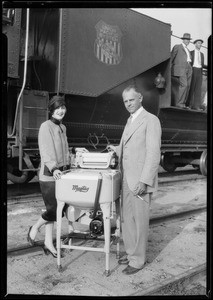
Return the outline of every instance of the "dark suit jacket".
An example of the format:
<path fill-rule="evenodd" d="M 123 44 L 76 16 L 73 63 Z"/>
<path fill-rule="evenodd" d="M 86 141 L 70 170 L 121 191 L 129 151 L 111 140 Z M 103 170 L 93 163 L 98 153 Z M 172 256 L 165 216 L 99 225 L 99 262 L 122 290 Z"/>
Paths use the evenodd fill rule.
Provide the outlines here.
<path fill-rule="evenodd" d="M 192 68 L 193 67 L 195 50 L 191 51 L 190 51 L 192 59 L 191 66 L 192 64 Z M 203 69 L 204 66 L 204 54 L 201 52 L 200 51 L 201 55 L 201 65 Z"/>
<path fill-rule="evenodd" d="M 187 55 L 182 44 L 178 44 L 180 45 L 175 45 L 172 50 L 171 55 L 171 75 L 176 76 L 183 76 L 185 73 L 186 67 L 188 63 L 187 62 Z"/>

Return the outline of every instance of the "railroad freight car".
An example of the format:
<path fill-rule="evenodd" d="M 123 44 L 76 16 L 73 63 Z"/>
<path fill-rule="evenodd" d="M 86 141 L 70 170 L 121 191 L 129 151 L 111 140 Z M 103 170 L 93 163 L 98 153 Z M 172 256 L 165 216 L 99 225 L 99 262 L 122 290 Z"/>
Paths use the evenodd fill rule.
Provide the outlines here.
<path fill-rule="evenodd" d="M 32 179 L 39 167 L 40 161 L 37 138 L 40 124 L 48 118 L 47 104 L 50 97 L 55 94 L 64 95 L 68 112 L 64 119 L 64 123 L 67 128 L 69 147 L 85 147 L 91 151 L 104 151 L 109 143 L 118 144 L 128 115 L 123 105 L 121 94 L 123 89 L 127 84 L 136 83 L 144 96 L 143 105 L 148 111 L 158 116 L 162 126 L 162 154 L 161 165 L 169 172 L 174 171 L 176 167 L 190 164 L 201 170 L 202 174 L 207 174 L 207 112 L 180 109 L 173 106 L 171 92 L 170 52 L 171 46 L 171 25 L 138 13 L 130 9 L 52 8 L 3 8 L 3 50 L 6 71 L 4 89 L 7 101 L 7 170 L 8 178 L 13 182 L 26 182 Z"/>

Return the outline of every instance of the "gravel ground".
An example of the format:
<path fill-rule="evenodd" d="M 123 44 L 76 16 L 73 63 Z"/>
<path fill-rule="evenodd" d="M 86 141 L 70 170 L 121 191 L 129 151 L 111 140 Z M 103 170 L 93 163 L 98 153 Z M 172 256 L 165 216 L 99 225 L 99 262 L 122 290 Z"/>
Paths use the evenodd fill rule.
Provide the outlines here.
<path fill-rule="evenodd" d="M 116 252 L 116 245 L 111 245 L 110 263 L 111 275 L 107 277 L 104 275 L 105 263 L 105 254 L 98 252 L 71 250 L 65 249 L 65 257 L 61 259 L 62 267 L 62 272 L 58 272 L 56 260 L 51 256 L 45 256 L 40 247 L 36 248 L 36 252 L 26 253 L 22 255 L 7 255 L 7 293 L 17 295 L 21 294 L 34 295 L 61 295 L 96 296 L 130 296 L 144 291 L 154 285 L 179 275 L 200 265 L 206 263 L 206 213 L 204 212 L 187 219 L 182 219 L 150 226 L 149 238 L 147 252 L 147 263 L 144 269 L 133 275 L 129 276 L 125 275 L 121 272 L 125 266 L 117 265 Z M 206 182 L 202 180 L 187 182 L 183 182 L 161 187 L 155 195 L 151 205 L 151 218 L 159 215 L 196 207 L 200 204 L 206 204 Z M 25 204 L 8 206 L 8 248 L 17 247 L 26 243 L 26 236 L 29 226 L 35 222 L 43 209 L 42 201 Z M 186 290 L 182 289 L 181 295 L 189 294 L 200 295 L 205 295 L 206 279 L 202 280 Z M 75 244 L 97 247 L 103 246 L 103 242 L 95 240 L 75 240 Z M 165 295 L 179 295 L 180 289 L 172 287 L 169 291 L 165 291 Z M 63 218 L 63 232 L 67 231 L 67 220 Z M 43 228 L 38 236 L 38 240 L 43 240 L 44 234 Z M 120 249 L 121 256 L 124 252 L 124 247 L 121 240 Z"/>

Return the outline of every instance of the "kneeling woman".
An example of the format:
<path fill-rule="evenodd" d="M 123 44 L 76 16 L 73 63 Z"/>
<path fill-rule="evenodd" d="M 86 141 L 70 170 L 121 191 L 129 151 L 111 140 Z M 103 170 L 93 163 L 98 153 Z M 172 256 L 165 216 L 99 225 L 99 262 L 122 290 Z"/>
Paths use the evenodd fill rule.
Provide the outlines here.
<path fill-rule="evenodd" d="M 41 124 L 38 136 L 38 141 L 41 160 L 41 165 L 39 173 L 39 181 L 42 195 L 46 208 L 46 210 L 35 224 L 29 228 L 28 236 L 27 237 L 28 241 L 31 245 L 35 245 L 35 238 L 41 226 L 45 224 L 45 237 L 43 249 L 46 254 L 51 254 L 55 257 L 57 257 L 57 252 L 53 244 L 53 227 L 56 220 L 57 202 L 55 195 L 55 181 L 61 178 L 62 171 L 70 168 L 70 157 L 66 133 L 66 127 L 61 123 L 66 113 L 66 108 L 64 98 L 60 96 L 53 96 L 49 103 L 50 119 Z M 66 208 L 65 204 L 64 211 Z"/>

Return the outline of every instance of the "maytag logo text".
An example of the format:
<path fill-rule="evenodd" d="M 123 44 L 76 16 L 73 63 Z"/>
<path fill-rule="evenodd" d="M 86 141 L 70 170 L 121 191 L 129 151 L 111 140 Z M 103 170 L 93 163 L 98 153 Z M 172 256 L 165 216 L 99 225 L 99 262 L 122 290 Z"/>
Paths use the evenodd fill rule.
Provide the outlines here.
<path fill-rule="evenodd" d="M 88 192 L 89 188 L 90 187 L 83 186 L 73 185 L 73 188 L 72 189 L 76 192 L 85 192 L 83 193 Z"/>

